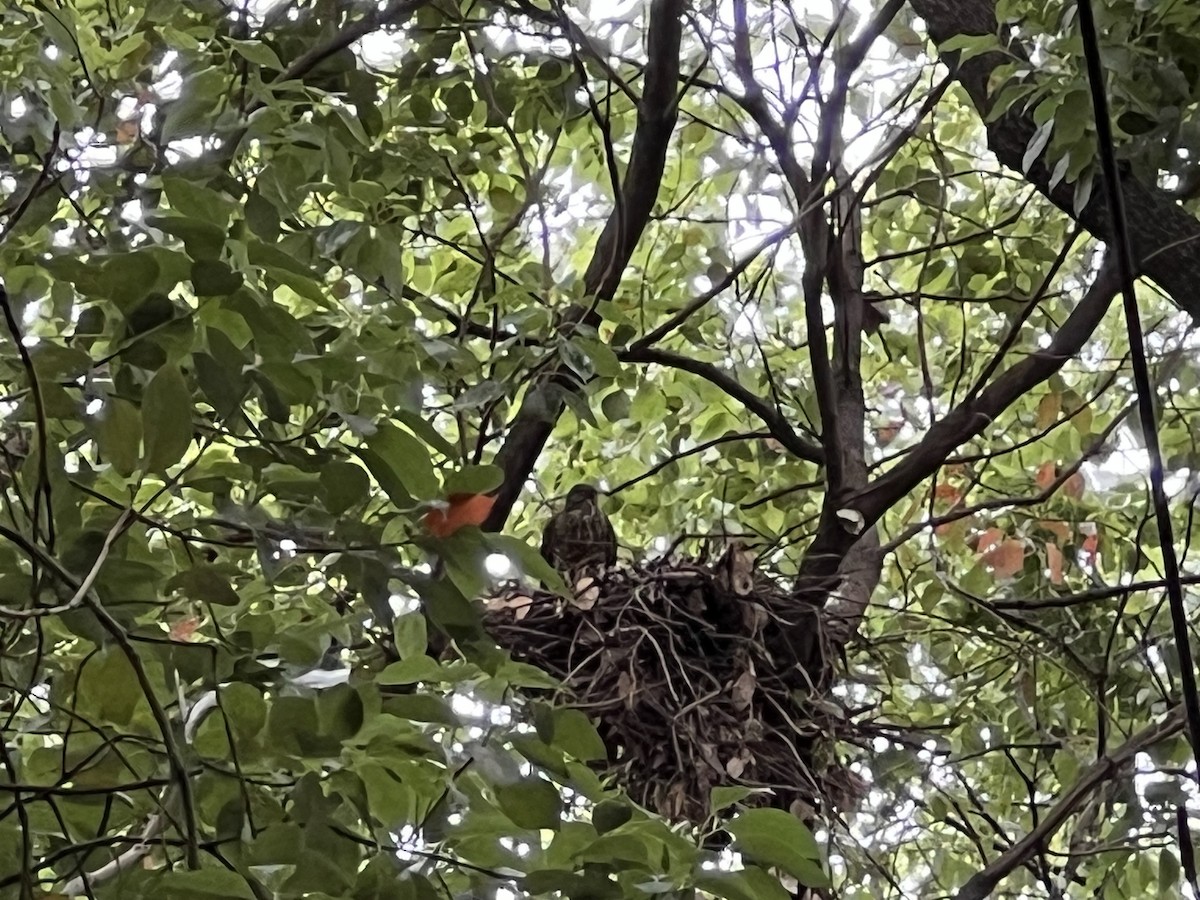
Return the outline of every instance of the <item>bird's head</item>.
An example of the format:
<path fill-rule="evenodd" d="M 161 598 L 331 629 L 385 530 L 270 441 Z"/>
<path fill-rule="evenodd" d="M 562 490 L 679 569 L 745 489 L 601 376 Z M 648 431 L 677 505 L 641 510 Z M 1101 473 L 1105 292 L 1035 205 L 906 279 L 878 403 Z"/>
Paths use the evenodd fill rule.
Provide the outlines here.
<path fill-rule="evenodd" d="M 596 487 L 589 484 L 583 483 L 572 486 L 567 494 L 565 504 L 566 508 L 579 508 L 590 504 L 594 504 L 598 495 L 598 491 Z"/>

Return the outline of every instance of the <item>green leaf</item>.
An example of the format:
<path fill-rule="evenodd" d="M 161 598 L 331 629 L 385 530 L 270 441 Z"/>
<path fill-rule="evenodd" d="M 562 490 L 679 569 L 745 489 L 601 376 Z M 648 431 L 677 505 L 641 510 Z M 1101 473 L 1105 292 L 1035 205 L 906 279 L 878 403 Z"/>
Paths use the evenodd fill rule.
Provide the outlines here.
<path fill-rule="evenodd" d="M 377 683 L 385 685 L 404 685 L 420 683 L 447 683 L 455 680 L 455 672 L 450 668 L 427 656 L 418 655 L 388 665 L 375 679 Z"/>
<path fill-rule="evenodd" d="M 595 367 L 591 358 L 584 348 L 578 342 L 562 342 L 559 346 L 560 353 L 564 361 L 578 376 L 580 381 L 587 382 L 595 373 Z"/>
<path fill-rule="evenodd" d="M 192 438 L 192 396 L 178 367 L 169 364 L 158 370 L 145 389 L 142 406 L 144 465 L 147 471 L 161 473 L 179 461 L 187 450 Z"/>
<path fill-rule="evenodd" d="M 246 223 L 252 232 L 268 245 L 276 241 L 280 232 L 280 219 L 279 212 L 275 206 L 258 192 L 250 192 L 246 198 L 244 212 Z"/>
<path fill-rule="evenodd" d="M 194 292 L 198 297 L 219 296 L 227 296 L 234 293 L 243 285 L 243 274 L 234 271 L 224 262 L 217 260 L 198 261 L 193 263 L 191 270 L 191 280 Z"/>
<path fill-rule="evenodd" d="M 1158 123 L 1153 119 L 1134 110 L 1126 110 L 1117 119 L 1117 125 L 1129 135 L 1141 135 L 1154 129 Z"/>
<path fill-rule="evenodd" d="M 247 243 L 248 257 L 250 262 L 265 269 L 278 270 L 282 272 L 288 272 L 306 279 L 311 279 L 313 272 L 302 260 L 290 255 L 277 245 L 252 240 Z"/>
<path fill-rule="evenodd" d="M 939 44 L 938 49 L 944 53 L 960 51 L 960 63 L 964 63 L 972 58 L 988 52 L 1002 50 L 997 34 L 991 33 L 981 35 L 965 34 L 957 34 Z"/>
<path fill-rule="evenodd" d="M 168 870 L 153 879 L 155 896 L 169 897 L 173 900 L 205 900 L 209 898 L 229 898 L 233 900 L 257 900 L 254 892 L 240 874 L 223 868 L 207 868 L 193 871 L 180 869 Z"/>
<path fill-rule="evenodd" d="M 123 311 L 130 311 L 153 290 L 160 275 L 160 265 L 158 259 L 150 252 L 143 251 L 114 255 L 105 261 L 100 277 L 100 292 L 111 299 Z"/>
<path fill-rule="evenodd" d="M 424 656 L 428 649 L 428 641 L 425 616 L 419 611 L 397 617 L 393 623 L 394 638 L 397 652 L 402 660 L 417 656 Z"/>
<path fill-rule="evenodd" d="M 486 545 L 494 552 L 502 554 L 515 561 L 522 572 L 538 580 L 550 590 L 565 595 L 569 590 L 561 576 L 541 555 L 540 551 L 523 541 L 508 535 L 488 533 L 483 536 Z"/>
<path fill-rule="evenodd" d="M 285 696 L 274 699 L 269 708 L 268 719 L 268 737 L 276 752 L 305 756 L 316 747 L 315 737 L 320 733 L 315 702 L 310 697 Z"/>
<path fill-rule="evenodd" d="M 380 765 L 369 764 L 358 768 L 358 774 L 363 782 L 373 815 L 386 827 L 391 828 L 415 819 L 415 794 L 392 772 Z"/>
<path fill-rule="evenodd" d="M 450 473 L 446 475 L 444 491 L 449 497 L 458 494 L 478 494 L 487 493 L 496 489 L 503 483 L 503 470 L 494 465 L 483 465 L 481 466 L 468 466 Z"/>
<path fill-rule="evenodd" d="M 1165 895 L 1178 884 L 1181 867 L 1175 848 L 1170 847 L 1164 847 L 1159 852 L 1157 875 L 1157 890 Z"/>
<path fill-rule="evenodd" d="M 1028 173 L 1034 163 L 1042 153 L 1049 141 L 1054 127 L 1054 119 L 1049 119 L 1037 128 L 1028 145 L 1022 161 L 1022 171 Z"/>
<path fill-rule="evenodd" d="M 146 222 L 156 228 L 181 239 L 184 243 L 185 251 L 194 260 L 214 260 L 218 258 L 225 243 L 226 235 L 224 229 L 211 223 L 178 215 L 154 215 L 146 217 Z"/>
<path fill-rule="evenodd" d="M 613 423 L 619 422 L 629 418 L 631 403 L 629 396 L 624 389 L 618 389 L 605 396 L 601 402 L 601 411 L 607 421 Z"/>
<path fill-rule="evenodd" d="M 735 847 L 747 857 L 765 865 L 778 867 L 809 886 L 821 886 L 829 882 L 819 866 L 821 854 L 812 832 L 795 816 L 782 810 L 764 808 L 742 811 L 724 826 L 734 837 Z"/>
<path fill-rule="evenodd" d="M 753 793 L 752 789 L 735 785 L 733 786 L 718 786 L 711 789 L 710 794 L 710 812 L 715 814 L 743 800 Z"/>
<path fill-rule="evenodd" d="M 593 885 L 594 879 L 589 879 L 568 869 L 557 868 L 553 869 L 547 868 L 531 872 L 520 880 L 521 889 L 531 896 L 574 897 L 585 898 L 595 896 L 606 897 L 611 895 L 594 892 Z"/>
<path fill-rule="evenodd" d="M 212 131 L 211 115 L 222 93 L 222 88 L 228 76 L 222 68 L 213 66 L 190 75 L 185 79 L 178 99 L 167 105 L 161 131 L 160 141 L 164 144 L 179 139 Z"/>
<path fill-rule="evenodd" d="M 592 823 L 601 835 L 619 828 L 629 822 L 633 814 L 632 806 L 622 801 L 614 800 L 605 800 L 595 806 L 592 812 Z"/>
<path fill-rule="evenodd" d="M 204 397 L 222 419 L 232 416 L 239 408 L 249 388 L 249 382 L 244 373 L 244 357 L 222 332 L 209 328 L 206 336 L 212 353 L 197 353 L 193 355 L 196 379 Z"/>
<path fill-rule="evenodd" d="M 1093 190 L 1095 177 L 1094 170 L 1088 170 L 1076 183 L 1073 198 L 1073 208 L 1077 215 L 1081 213 L 1087 206 L 1090 201 Z"/>
<path fill-rule="evenodd" d="M 469 86 L 461 82 L 441 93 L 441 97 L 446 106 L 448 114 L 458 122 L 465 122 L 469 119 L 474 107 L 475 99 Z"/>
<path fill-rule="evenodd" d="M 604 742 L 587 716 L 580 710 L 567 708 L 556 710 L 554 714 L 553 744 L 566 752 L 582 763 L 607 758 L 607 751 Z"/>
<path fill-rule="evenodd" d="M 85 353 L 71 348 L 45 343 L 34 347 L 30 352 L 31 360 L 39 378 L 58 381 L 76 377 L 90 368 L 90 359 Z"/>
<path fill-rule="evenodd" d="M 515 687 L 551 690 L 561 689 L 562 685 L 558 681 L 535 666 L 525 663 L 508 659 L 496 670 L 495 679 L 503 681 Z"/>
<path fill-rule="evenodd" d="M 778 880 L 763 870 L 755 867 L 749 867 L 735 872 L 706 872 L 696 877 L 695 886 L 701 890 L 714 896 L 728 900 L 787 900 L 791 896 L 783 887 Z"/>
<path fill-rule="evenodd" d="M 414 500 L 432 500 L 440 494 L 440 485 L 426 446 L 410 433 L 390 423 L 383 423 L 357 452 L 393 503 L 400 508 L 412 507 Z"/>
<path fill-rule="evenodd" d="M 568 765 L 561 752 L 531 735 L 513 735 L 512 742 L 514 749 L 532 763 L 563 779 L 567 777 L 569 770 Z"/>
<path fill-rule="evenodd" d="M 284 68 L 277 55 L 271 47 L 260 41 L 241 40 L 229 38 L 228 42 L 233 46 L 237 53 L 247 60 L 257 65 L 280 71 Z"/>
<path fill-rule="evenodd" d="M 90 718 L 121 726 L 129 725 L 142 694 L 133 667 L 123 651 L 115 646 L 111 646 L 90 660 L 81 670 L 78 688 L 79 711 Z"/>
<path fill-rule="evenodd" d="M 137 407 L 127 401 L 110 396 L 96 415 L 95 433 L 99 451 L 103 459 L 107 460 L 119 474 L 128 478 L 136 469 L 141 457 L 142 422 Z"/>
<path fill-rule="evenodd" d="M 510 820 L 520 828 L 534 830 L 546 829 L 557 830 L 561 822 L 562 802 L 559 790 L 551 783 L 542 779 L 531 779 L 510 784 L 494 786 L 499 807 Z"/>
<path fill-rule="evenodd" d="M 183 212 L 188 216 L 215 225 L 223 230 L 227 228 L 231 216 L 237 205 L 232 199 L 194 179 L 181 177 L 177 175 L 166 175 L 163 179 L 163 186 L 172 209 Z"/>
<path fill-rule="evenodd" d="M 366 181 L 361 180 L 353 182 L 350 186 L 350 190 L 351 196 L 364 203 L 369 204 L 378 202 L 384 198 L 387 194 L 386 188 L 376 182 Z"/>
<path fill-rule="evenodd" d="M 253 739 L 265 727 L 267 719 L 267 705 L 261 691 L 252 685 L 241 682 L 235 682 L 220 689 L 220 708 L 228 719 L 230 727 L 241 740 Z"/>
<path fill-rule="evenodd" d="M 617 377 L 621 372 L 621 366 L 618 358 L 614 351 L 604 342 L 585 338 L 578 338 L 577 343 L 581 350 L 587 355 L 596 374 L 607 377 Z"/>
<path fill-rule="evenodd" d="M 177 574 L 167 582 L 167 590 L 179 590 L 192 600 L 202 603 L 211 603 L 221 606 L 236 606 L 240 601 L 238 594 L 233 590 L 228 579 L 218 570 L 209 564 L 201 564 Z"/>
<path fill-rule="evenodd" d="M 53 10 L 48 8 L 40 11 L 38 18 L 41 22 L 46 34 L 60 51 L 69 58 L 73 58 L 76 54 L 79 43 L 73 15 L 64 10 Z"/>
<path fill-rule="evenodd" d="M 16 823 L 15 819 L 12 823 L 0 823 L 0 877 L 7 879 L 12 878 L 14 883 L 20 879 L 28 870 L 22 853 L 23 841 L 21 830 Z M 50 900 L 53 895 L 43 895 L 46 900 Z"/>
<path fill-rule="evenodd" d="M 348 462 L 334 462 L 322 468 L 320 475 L 322 489 L 325 499 L 325 507 L 331 513 L 337 515 L 365 501 L 369 495 L 370 485 L 368 474 L 361 466 Z"/>
<path fill-rule="evenodd" d="M 486 379 L 474 385 L 460 394 L 455 400 L 454 409 L 481 409 L 506 394 L 507 390 L 503 384 L 491 379 Z"/>
<path fill-rule="evenodd" d="M 322 735 L 338 742 L 349 740 L 363 728 L 365 711 L 362 697 L 356 688 L 348 684 L 339 684 L 319 692 L 316 701 L 318 719 Z"/>
<path fill-rule="evenodd" d="M 405 410 L 400 410 L 395 413 L 395 420 L 405 426 L 429 447 L 446 456 L 454 456 L 457 452 L 456 447 L 444 438 L 431 423 L 417 413 Z"/>
<path fill-rule="evenodd" d="M 426 693 L 416 693 L 388 698 L 384 704 L 385 712 L 414 722 L 443 724 L 454 728 L 461 727 L 463 723 L 446 701 L 439 697 Z"/>

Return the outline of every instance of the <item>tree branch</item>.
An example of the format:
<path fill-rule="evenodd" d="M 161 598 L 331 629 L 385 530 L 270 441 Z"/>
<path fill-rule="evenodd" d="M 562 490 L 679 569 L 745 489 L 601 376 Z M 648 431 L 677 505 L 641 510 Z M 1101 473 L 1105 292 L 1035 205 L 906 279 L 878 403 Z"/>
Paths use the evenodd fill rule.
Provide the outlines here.
<path fill-rule="evenodd" d="M 1181 730 L 1185 719 L 1183 707 L 1179 704 L 1161 720 L 1137 733 L 1113 752 L 1092 764 L 1042 817 L 1038 823 L 1026 836 L 972 877 L 954 896 L 954 900 L 983 900 L 991 894 L 1003 879 L 1037 853 L 1059 829 L 1068 817 L 1078 810 L 1095 789 L 1118 774 L 1137 754 L 1174 735 Z"/>
<path fill-rule="evenodd" d="M 1200 317 L 1200 295 L 1194 289 L 1200 281 L 1200 220 L 1184 209 L 1170 192 L 1138 181 L 1129 171 L 1122 171 L 1121 184 L 1131 241 L 1141 271 L 1166 291 L 1181 309 Z M 955 36 L 1000 34 L 1009 52 L 1024 57 L 1024 51 L 996 21 L 995 0 L 912 0 L 912 8 L 927 24 L 929 35 L 940 45 Z M 1089 202 L 1078 216 L 1074 211 L 1074 186 L 1063 181 L 1051 189 L 1052 170 L 1041 156 L 1027 172 L 1027 180 L 1056 205 L 1084 225 L 1095 236 L 1110 244 L 1113 238 L 1101 176 Z M 1013 107 L 987 125 L 989 147 L 1003 164 L 1018 172 L 1023 172 L 1022 160 L 1036 129 L 1032 114 Z M 994 101 L 987 89 L 995 69 L 1013 58 L 1000 52 L 989 52 L 958 63 L 958 53 L 946 54 L 947 61 L 985 121 Z"/>
<path fill-rule="evenodd" d="M 657 197 L 676 120 L 684 0 L 654 0 L 651 6 L 644 92 L 638 107 L 637 123 L 621 196 L 598 241 L 584 278 L 585 293 L 594 300 L 591 309 L 575 306 L 567 311 L 561 327 L 565 332 L 580 324 L 595 326 L 600 321 L 594 310 L 596 301 L 611 299 L 647 224 Z M 560 391 L 578 392 L 582 385 L 561 365 L 549 367 L 541 380 L 529 387 L 494 462 L 505 474 L 490 515 L 482 527 L 488 532 L 502 529 L 563 409 Z"/>
<path fill-rule="evenodd" d="M 1056 333 L 1046 348 L 1035 352 L 1010 367 L 975 397 L 962 403 L 931 427 L 914 449 L 900 463 L 878 478 L 852 504 L 869 523 L 877 521 L 891 506 L 939 468 L 948 455 L 968 440 L 980 434 L 1014 402 L 1057 372 L 1083 348 L 1107 313 L 1119 287 L 1116 268 L 1106 261 L 1087 292 Z"/>
<path fill-rule="evenodd" d="M 409 16 L 426 4 L 429 0 L 394 0 L 383 8 L 367 14 L 357 20 L 346 25 L 328 40 L 314 47 L 292 62 L 279 77 L 280 82 L 302 78 L 325 60 L 348 47 L 356 41 L 379 29 L 395 23 Z M 252 110 L 266 106 L 265 102 L 260 101 Z"/>
<path fill-rule="evenodd" d="M 696 360 L 676 352 L 649 347 L 631 347 L 617 354 L 622 361 L 641 363 L 654 363 L 689 372 L 707 380 L 759 417 L 767 426 L 772 436 L 790 452 L 801 459 L 820 464 L 825 459 L 821 447 L 796 433 L 783 415 L 775 408 L 744 386 L 731 375 L 708 363 Z"/>
<path fill-rule="evenodd" d="M 1088 291 L 1055 334 L 1049 345 L 1010 367 L 976 397 L 965 400 L 932 427 L 904 459 L 836 509 L 826 503 L 814 539 L 802 563 L 796 589 L 802 594 L 814 596 L 830 587 L 828 581 L 836 572 L 847 552 L 858 539 L 853 525 L 857 524 L 859 533 L 877 522 L 902 497 L 935 472 L 955 449 L 982 432 L 1012 403 L 1060 370 L 1064 364 L 1079 352 L 1105 316 L 1120 285 L 1115 268 L 1106 260 Z"/>

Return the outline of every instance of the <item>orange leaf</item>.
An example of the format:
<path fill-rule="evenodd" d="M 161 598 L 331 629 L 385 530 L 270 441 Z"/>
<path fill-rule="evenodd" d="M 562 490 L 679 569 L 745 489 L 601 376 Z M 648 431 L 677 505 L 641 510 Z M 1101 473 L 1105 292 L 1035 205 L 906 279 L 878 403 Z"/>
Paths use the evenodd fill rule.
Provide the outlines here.
<path fill-rule="evenodd" d="M 976 549 L 981 554 L 985 554 L 994 547 L 1002 540 L 1004 533 L 1000 528 L 993 528 L 986 529 L 979 538 Z"/>
<path fill-rule="evenodd" d="M 1062 552 L 1058 545 L 1054 543 L 1049 543 L 1045 545 L 1050 580 L 1052 584 L 1061 584 L 1063 581 L 1063 565 L 1064 561 Z"/>
<path fill-rule="evenodd" d="M 1010 577 L 1020 571 L 1023 565 L 1025 550 L 1023 542 L 1015 539 L 1006 539 L 984 555 L 984 561 L 992 567 L 994 573 L 997 577 L 1004 578 Z"/>
<path fill-rule="evenodd" d="M 1092 533 L 1087 535 L 1082 545 L 1082 549 L 1084 553 L 1088 565 L 1094 566 L 1096 562 L 1098 550 L 1098 533 Z"/>
<path fill-rule="evenodd" d="M 886 446 L 892 442 L 897 436 L 902 426 L 902 423 L 893 422 L 876 428 L 875 433 L 876 442 L 881 446 Z"/>
<path fill-rule="evenodd" d="M 1040 489 L 1045 490 L 1049 488 L 1054 482 L 1057 476 L 1057 467 L 1055 463 L 1051 461 L 1047 461 L 1038 468 L 1035 478 L 1035 482 Z"/>
<path fill-rule="evenodd" d="M 125 145 L 133 143 L 138 137 L 140 132 L 140 126 L 137 119 L 120 122 L 117 126 L 116 131 L 116 142 L 121 145 Z"/>
<path fill-rule="evenodd" d="M 431 509 L 422 519 L 422 523 L 429 532 L 438 538 L 447 538 L 464 527 L 481 525 L 486 519 L 495 503 L 495 497 L 487 494 L 456 494 L 449 496 L 446 507 Z"/>
<path fill-rule="evenodd" d="M 171 640 L 188 642 L 199 626 L 201 620 L 196 616 L 189 616 L 178 620 L 173 623 L 170 628 L 169 633 Z"/>
<path fill-rule="evenodd" d="M 1063 492 L 1068 496 L 1074 499 L 1078 499 L 1082 496 L 1085 486 L 1085 482 L 1083 476 L 1078 472 L 1073 472 L 1065 481 L 1063 485 Z"/>
<path fill-rule="evenodd" d="M 1069 542 L 1071 534 L 1071 529 L 1067 522 L 1059 520 L 1041 520 L 1038 525 L 1043 529 L 1055 535 L 1060 544 Z"/>
<path fill-rule="evenodd" d="M 1056 421 L 1061 410 L 1062 402 L 1061 394 L 1051 393 L 1044 396 L 1039 404 L 1037 412 L 1037 428 L 1046 429 Z"/>
<path fill-rule="evenodd" d="M 952 506 L 956 504 L 961 498 L 962 494 L 961 490 L 954 486 L 940 481 L 936 486 L 934 494 L 937 500 L 944 501 L 947 505 Z"/>

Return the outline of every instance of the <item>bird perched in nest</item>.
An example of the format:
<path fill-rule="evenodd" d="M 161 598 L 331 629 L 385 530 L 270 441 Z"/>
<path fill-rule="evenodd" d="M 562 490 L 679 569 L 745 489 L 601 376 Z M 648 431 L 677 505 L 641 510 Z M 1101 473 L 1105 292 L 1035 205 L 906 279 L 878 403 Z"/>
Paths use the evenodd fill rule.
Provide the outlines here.
<path fill-rule="evenodd" d="M 541 553 L 548 563 L 565 576 L 577 576 L 586 570 L 612 566 L 616 562 L 617 544 L 615 533 L 610 521 L 597 504 L 598 491 L 593 485 L 578 484 L 570 488 L 563 508 L 549 519 L 543 533 Z"/>

